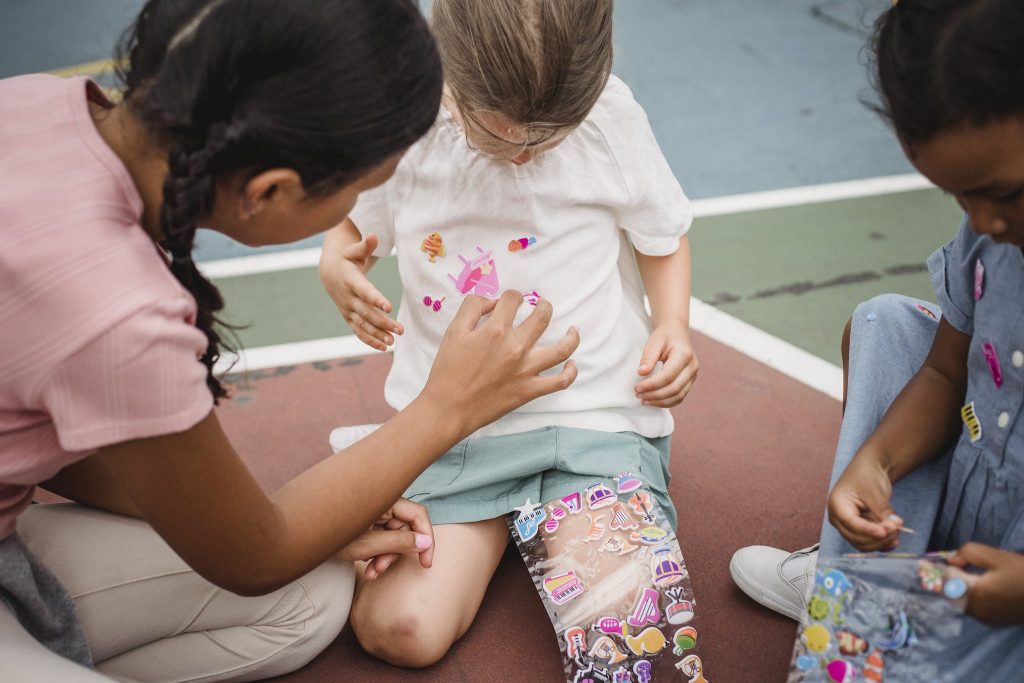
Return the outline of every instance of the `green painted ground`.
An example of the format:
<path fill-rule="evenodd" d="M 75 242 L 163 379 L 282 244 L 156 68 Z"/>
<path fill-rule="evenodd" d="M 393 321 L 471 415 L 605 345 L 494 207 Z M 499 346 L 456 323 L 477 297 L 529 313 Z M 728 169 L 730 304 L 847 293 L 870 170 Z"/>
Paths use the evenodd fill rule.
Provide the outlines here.
<path fill-rule="evenodd" d="M 857 303 L 880 293 L 894 291 L 932 300 L 931 288 L 922 264 L 929 254 L 953 235 L 961 214 L 953 201 L 933 189 L 906 193 L 728 215 L 699 219 L 691 233 L 694 256 L 694 294 L 739 318 L 833 362 L 839 363 L 838 343 L 842 327 Z M 232 322 L 249 326 L 238 333 L 245 348 L 343 335 L 351 332 L 321 288 L 315 268 L 308 268 L 218 280 L 229 306 L 225 318 Z M 398 300 L 399 285 L 394 259 L 383 259 L 371 273 L 371 278 L 394 303 Z"/>

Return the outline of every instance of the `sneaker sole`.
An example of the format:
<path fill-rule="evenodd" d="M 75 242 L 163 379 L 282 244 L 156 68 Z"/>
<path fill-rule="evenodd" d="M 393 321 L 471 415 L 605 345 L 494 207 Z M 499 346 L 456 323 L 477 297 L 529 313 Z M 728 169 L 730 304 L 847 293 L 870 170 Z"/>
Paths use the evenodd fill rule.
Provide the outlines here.
<path fill-rule="evenodd" d="M 759 604 L 773 611 L 798 622 L 802 621 L 803 613 L 802 609 L 796 608 L 789 602 L 779 598 L 773 594 L 762 589 L 748 576 L 741 569 L 734 557 L 730 562 L 730 573 L 735 583 L 746 595 Z"/>

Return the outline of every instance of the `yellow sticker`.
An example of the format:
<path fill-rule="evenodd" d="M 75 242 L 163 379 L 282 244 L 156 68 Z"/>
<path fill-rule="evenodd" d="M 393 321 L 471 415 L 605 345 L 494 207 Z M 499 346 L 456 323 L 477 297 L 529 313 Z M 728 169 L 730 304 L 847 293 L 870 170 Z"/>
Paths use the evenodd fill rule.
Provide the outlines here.
<path fill-rule="evenodd" d="M 976 442 L 981 439 L 982 434 L 982 430 L 980 422 L 975 412 L 974 401 L 962 406 L 961 413 L 962 419 L 968 431 L 972 443 Z"/>

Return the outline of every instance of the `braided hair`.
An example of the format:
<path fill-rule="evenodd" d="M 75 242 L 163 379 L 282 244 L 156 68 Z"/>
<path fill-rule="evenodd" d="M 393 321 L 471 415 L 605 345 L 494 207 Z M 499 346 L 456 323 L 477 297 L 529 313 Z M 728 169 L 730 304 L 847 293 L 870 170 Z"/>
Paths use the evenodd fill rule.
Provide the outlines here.
<path fill-rule="evenodd" d="M 205 333 L 209 344 L 201 359 L 208 369 L 207 385 L 216 400 L 227 393 L 213 371 L 222 345 L 217 314 L 225 305 L 217 288 L 201 274 L 191 256 L 198 224 L 213 211 L 218 179 L 232 172 L 251 177 L 271 168 L 291 168 L 298 174 L 308 195 L 326 196 L 365 174 L 419 139 L 433 125 L 439 106 L 442 82 L 440 59 L 424 18 L 410 0 L 149 0 L 119 43 L 117 60 L 125 101 L 146 130 L 169 149 L 160 215 L 164 248 L 169 252 L 171 272 L 197 300 L 196 326 Z"/>
<path fill-rule="evenodd" d="M 875 70 L 875 83 L 882 99 L 881 106 L 873 107 L 891 122 L 901 140 L 911 146 L 928 141 L 940 132 L 963 125 L 980 126 L 1003 118 L 1024 115 L 1024 2 L 1016 0 L 900 0 L 880 17 L 876 25 L 872 47 Z"/>

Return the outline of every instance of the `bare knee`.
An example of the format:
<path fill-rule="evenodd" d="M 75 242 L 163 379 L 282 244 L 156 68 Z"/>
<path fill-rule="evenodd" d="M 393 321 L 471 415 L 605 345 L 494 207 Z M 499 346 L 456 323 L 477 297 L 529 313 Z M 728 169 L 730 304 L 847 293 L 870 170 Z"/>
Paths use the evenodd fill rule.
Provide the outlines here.
<path fill-rule="evenodd" d="M 434 615 L 426 615 L 415 610 L 389 609 L 385 606 L 362 604 L 357 600 L 351 615 L 351 624 L 357 639 L 365 651 L 393 665 L 411 668 L 426 668 L 440 661 L 449 650 L 454 641 L 450 626 Z"/>

